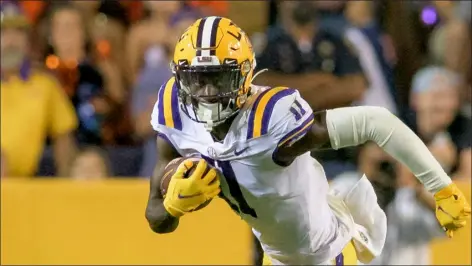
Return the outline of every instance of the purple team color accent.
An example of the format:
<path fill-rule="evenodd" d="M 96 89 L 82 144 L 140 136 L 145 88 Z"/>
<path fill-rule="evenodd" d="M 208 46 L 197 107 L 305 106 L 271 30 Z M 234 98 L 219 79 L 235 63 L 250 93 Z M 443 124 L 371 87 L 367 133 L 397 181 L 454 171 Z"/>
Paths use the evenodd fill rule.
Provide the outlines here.
<path fill-rule="evenodd" d="M 427 6 L 422 10 L 421 14 L 421 18 L 423 22 L 427 25 L 432 25 L 436 23 L 438 19 L 437 18 L 437 13 L 435 8 L 431 6 Z"/>
<path fill-rule="evenodd" d="M 254 121 L 256 109 L 259 103 L 262 98 L 270 89 L 268 89 L 260 94 L 254 103 L 252 107 L 251 113 L 249 117 L 248 124 L 247 140 L 248 139 L 252 139 L 253 137 L 253 133 Z"/>
<path fill-rule="evenodd" d="M 294 104 L 297 105 L 297 106 L 300 110 L 302 116 L 305 115 L 306 111 L 305 110 L 299 102 L 300 101 L 295 100 Z"/>
<path fill-rule="evenodd" d="M 288 88 L 278 92 L 272 96 L 268 102 L 263 114 L 262 118 L 261 135 L 264 135 L 268 133 L 269 125 L 270 118 L 273 112 L 275 105 L 278 101 L 279 100 L 284 97 L 292 94 L 296 92 L 296 90 Z"/>
<path fill-rule="evenodd" d="M 314 119 L 314 114 L 312 113 L 301 125 L 292 130 L 283 137 L 279 142 L 279 144 L 285 141 L 290 138 L 296 138 L 300 136 L 304 135 L 309 131 L 311 127 L 308 127 L 300 132 L 296 134 L 295 133 L 302 129 Z"/>
<path fill-rule="evenodd" d="M 168 126 L 165 121 L 164 112 L 165 108 L 171 108 L 172 118 L 172 119 L 174 123 L 174 128 L 178 130 L 182 130 L 182 123 L 180 115 L 179 108 L 178 89 L 175 83 L 173 85 L 171 89 L 171 106 L 167 106 L 167 104 L 164 100 L 164 95 L 167 83 L 163 85 L 162 85 L 159 91 L 158 98 L 158 123 L 165 126 Z"/>
<path fill-rule="evenodd" d="M 297 120 L 301 119 L 301 114 L 299 113 L 298 112 L 294 107 L 291 107 L 290 110 L 290 112 L 294 115 L 296 120 L 299 121 Z"/>
<path fill-rule="evenodd" d="M 23 81 L 27 81 L 30 76 L 31 72 L 31 64 L 29 60 L 25 60 L 22 64 L 20 68 L 20 77 Z"/>
<path fill-rule="evenodd" d="M 336 266 L 340 266 L 344 265 L 344 257 L 342 253 L 338 255 L 335 260 L 336 260 Z"/>
<path fill-rule="evenodd" d="M 32 71 L 31 64 L 29 60 L 24 60 L 20 67 L 19 72 L 18 74 L 22 81 L 27 81 L 30 77 Z M 1 78 L 2 81 L 6 81 L 4 78 L 4 77 L 2 73 Z"/>
<path fill-rule="evenodd" d="M 166 135 L 160 132 L 157 133 L 158 137 L 159 137 L 163 139 L 169 143 L 169 144 L 173 146 L 173 145 L 172 143 Z"/>
<path fill-rule="evenodd" d="M 158 97 L 158 123 L 162 125 L 165 125 L 164 110 L 164 97 L 165 85 L 167 84 L 163 84 L 159 90 Z"/>
<path fill-rule="evenodd" d="M 178 90 L 176 83 L 174 82 L 173 86 L 172 87 L 171 102 L 172 118 L 174 122 L 174 128 L 178 130 L 182 130 L 182 123 L 180 115 L 179 107 Z"/>

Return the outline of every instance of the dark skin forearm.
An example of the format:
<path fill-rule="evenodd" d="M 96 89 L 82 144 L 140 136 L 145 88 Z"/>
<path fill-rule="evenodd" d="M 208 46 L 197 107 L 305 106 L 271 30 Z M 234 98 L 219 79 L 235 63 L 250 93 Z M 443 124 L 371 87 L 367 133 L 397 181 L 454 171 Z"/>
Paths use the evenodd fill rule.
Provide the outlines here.
<path fill-rule="evenodd" d="M 309 151 L 313 150 L 331 148 L 330 139 L 328 129 L 326 123 L 326 111 L 322 111 L 314 113 L 314 122 L 309 133 L 289 147 L 282 147 L 278 149 L 276 155 L 277 161 L 288 164 L 292 161 L 297 157 Z"/>
<path fill-rule="evenodd" d="M 157 138 L 158 161 L 150 181 L 150 192 L 145 214 L 147 220 L 151 229 L 155 232 L 160 234 L 173 232 L 177 227 L 179 223 L 179 219 L 170 215 L 166 210 L 163 204 L 163 195 L 161 194 L 160 185 L 161 179 L 164 173 L 164 169 L 168 163 L 180 155 L 175 151 L 173 147 L 160 137 Z"/>
<path fill-rule="evenodd" d="M 179 222 L 179 218 L 174 217 L 169 214 L 165 209 L 163 205 L 162 201 L 155 201 L 154 204 L 148 204 L 146 211 L 146 218 L 148 221 L 150 228 L 155 232 L 160 234 L 169 233 L 173 232 L 178 226 Z M 150 198 L 150 202 L 152 201 Z"/>

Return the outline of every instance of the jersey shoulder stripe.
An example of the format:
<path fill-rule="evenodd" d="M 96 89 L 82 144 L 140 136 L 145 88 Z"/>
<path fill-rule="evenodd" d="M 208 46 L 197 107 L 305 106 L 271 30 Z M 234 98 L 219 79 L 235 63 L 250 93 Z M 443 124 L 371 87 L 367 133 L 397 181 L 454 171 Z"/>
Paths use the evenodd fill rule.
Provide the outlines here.
<path fill-rule="evenodd" d="M 171 128 L 182 130 L 182 121 L 180 115 L 178 97 L 178 89 L 175 83 L 175 77 L 171 77 L 160 89 L 158 95 L 158 124 Z"/>
<path fill-rule="evenodd" d="M 277 145 L 277 147 L 281 147 L 285 145 L 290 145 L 294 142 L 298 140 L 306 134 L 311 128 L 314 122 L 314 115 L 312 112 L 301 124 L 292 130 L 283 137 L 280 140 Z"/>
<path fill-rule="evenodd" d="M 275 87 L 264 91 L 258 95 L 251 109 L 248 121 L 248 125 L 247 140 L 260 137 L 268 133 L 269 129 L 269 124 L 271 116 L 275 108 L 276 103 L 281 99 L 296 92 L 297 90 L 286 87 Z"/>

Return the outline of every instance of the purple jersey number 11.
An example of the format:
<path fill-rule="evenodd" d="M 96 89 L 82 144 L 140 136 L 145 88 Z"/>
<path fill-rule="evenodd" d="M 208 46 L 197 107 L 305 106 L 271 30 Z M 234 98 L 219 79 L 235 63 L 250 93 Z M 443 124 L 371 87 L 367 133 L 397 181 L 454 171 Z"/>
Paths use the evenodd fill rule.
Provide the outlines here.
<path fill-rule="evenodd" d="M 222 191 L 219 196 L 225 200 L 234 211 L 248 215 L 253 216 L 251 217 L 257 218 L 257 215 L 254 209 L 249 206 L 243 195 L 239 185 L 236 178 L 234 171 L 229 161 L 216 161 L 207 157 L 202 155 L 202 158 L 206 160 L 209 164 L 220 169 L 221 170 L 229 188 L 231 196 L 237 201 L 237 205 L 231 202 L 228 198 L 224 196 Z"/>

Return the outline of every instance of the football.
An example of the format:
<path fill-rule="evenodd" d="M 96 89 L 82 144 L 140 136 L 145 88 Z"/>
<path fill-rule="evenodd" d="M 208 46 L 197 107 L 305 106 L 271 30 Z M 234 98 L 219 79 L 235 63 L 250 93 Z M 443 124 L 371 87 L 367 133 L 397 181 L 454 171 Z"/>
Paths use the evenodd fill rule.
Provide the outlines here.
<path fill-rule="evenodd" d="M 169 183 L 172 177 L 179 166 L 182 162 L 188 159 L 189 159 L 195 162 L 193 166 L 185 173 L 184 178 L 186 178 L 190 176 L 195 170 L 199 161 L 201 160 L 201 158 L 195 157 L 181 157 L 173 160 L 166 166 L 164 171 L 164 175 L 161 179 L 160 187 L 161 193 L 162 196 L 166 195 Z M 199 210 L 207 206 L 211 201 L 211 199 L 210 199 L 195 209 L 194 211 Z M 212 166 L 208 164 L 206 169 L 205 170 L 204 175 L 213 168 Z"/>

